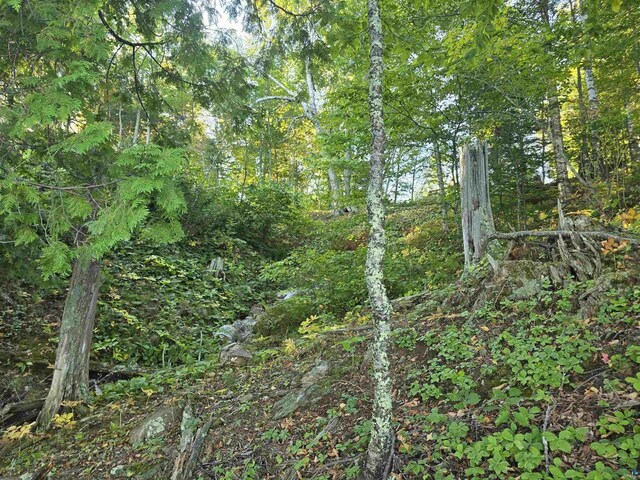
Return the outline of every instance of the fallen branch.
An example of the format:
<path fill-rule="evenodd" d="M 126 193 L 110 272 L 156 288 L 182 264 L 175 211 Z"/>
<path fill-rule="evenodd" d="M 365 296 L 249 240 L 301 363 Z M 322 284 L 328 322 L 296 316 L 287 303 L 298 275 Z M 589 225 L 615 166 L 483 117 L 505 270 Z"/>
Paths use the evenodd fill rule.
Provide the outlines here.
<path fill-rule="evenodd" d="M 6 405 L 0 409 L 0 425 L 5 425 L 6 424 L 10 425 L 15 423 L 14 419 L 18 418 L 18 421 L 24 421 L 25 418 L 22 414 L 30 412 L 36 412 L 40 410 L 44 403 L 44 399 L 36 399 L 38 400 L 33 400 L 11 403 Z M 25 417 L 30 418 L 30 416 Z"/>
<path fill-rule="evenodd" d="M 488 242 L 495 240 L 514 240 L 529 237 L 548 237 L 569 236 L 569 237 L 577 235 L 602 240 L 607 240 L 611 238 L 619 242 L 625 241 L 635 246 L 640 245 L 640 239 L 626 236 L 622 236 L 614 233 L 601 231 L 556 230 L 548 231 L 541 231 L 534 230 L 530 231 L 523 231 L 504 233 L 500 232 L 496 232 L 490 235 L 488 239 Z"/>
<path fill-rule="evenodd" d="M 193 412 L 191 406 L 187 406 L 184 411 L 181 428 L 182 432 L 180 451 L 174 462 L 174 468 L 171 476 L 171 480 L 188 480 L 192 479 L 197 468 L 206 437 L 213 423 L 213 418 L 211 418 L 195 431 L 195 424 L 198 420 L 193 416 Z"/>

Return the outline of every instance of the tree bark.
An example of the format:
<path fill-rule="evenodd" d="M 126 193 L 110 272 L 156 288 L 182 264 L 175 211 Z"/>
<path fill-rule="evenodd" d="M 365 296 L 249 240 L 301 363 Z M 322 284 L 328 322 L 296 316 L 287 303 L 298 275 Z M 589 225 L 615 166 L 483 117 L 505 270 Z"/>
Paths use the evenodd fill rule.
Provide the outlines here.
<path fill-rule="evenodd" d="M 385 233 L 385 211 L 382 191 L 384 171 L 385 131 L 383 115 L 382 83 L 383 79 L 383 47 L 382 24 L 378 0 L 367 0 L 370 48 L 369 91 L 369 105 L 372 136 L 372 146 L 370 162 L 370 177 L 367 195 L 367 205 L 370 228 L 365 270 L 366 281 L 375 329 L 372 347 L 374 394 L 371 436 L 361 478 L 365 480 L 384 480 L 388 478 L 393 454 L 394 434 L 392 427 L 392 382 L 390 368 L 389 350 L 391 330 L 390 324 L 392 309 L 384 284 L 383 264 L 386 246 Z"/>
<path fill-rule="evenodd" d="M 550 133 L 554 153 L 554 157 L 556 165 L 556 178 L 558 186 L 559 196 L 560 200 L 564 203 L 569 192 L 568 167 L 568 161 L 565 153 L 562 129 L 560 106 L 558 96 L 557 87 L 554 82 L 550 88 L 549 103 L 549 111 Z"/>
<path fill-rule="evenodd" d="M 306 116 L 312 123 L 318 137 L 322 136 L 324 131 L 320 122 L 317 101 L 317 93 L 314 82 L 310 56 L 307 54 L 304 59 L 305 63 L 305 75 L 309 100 L 303 103 L 303 108 Z M 331 209 L 335 211 L 338 207 L 339 201 L 339 184 L 334 167 L 330 165 L 327 172 L 328 176 L 331 201 Z"/>
<path fill-rule="evenodd" d="M 626 125 L 628 136 L 628 142 L 630 157 L 632 164 L 632 168 L 635 169 L 640 165 L 640 147 L 635 129 L 631 107 L 628 101 L 625 102 L 626 120 Z"/>
<path fill-rule="evenodd" d="M 585 81 L 587 88 L 587 96 L 589 104 L 588 114 L 589 124 L 589 137 L 592 153 L 592 163 L 598 170 L 600 177 L 604 179 L 608 178 L 609 172 L 602 155 L 600 137 L 598 125 L 600 115 L 599 110 L 599 97 L 591 64 L 589 63 L 584 67 L 585 75 Z"/>
<path fill-rule="evenodd" d="M 460 156 L 461 176 L 461 202 L 462 228 L 465 262 L 465 269 L 478 262 L 484 257 L 487 240 L 495 231 L 489 192 L 488 148 L 486 142 L 477 140 L 473 144 L 462 147 Z"/>
<path fill-rule="evenodd" d="M 340 191 L 339 182 L 335 170 L 333 166 L 329 166 L 328 171 L 328 176 L 330 189 L 331 199 L 331 210 L 336 211 L 338 207 L 339 203 L 339 195 Z"/>
<path fill-rule="evenodd" d="M 577 88 L 581 128 L 580 133 L 581 145 L 579 167 L 579 172 L 586 178 L 592 178 L 592 169 L 587 168 L 589 160 L 588 149 L 588 140 L 587 129 L 588 117 L 584 99 L 584 93 L 583 91 L 581 67 L 577 67 Z"/>
<path fill-rule="evenodd" d="M 133 137 L 132 141 L 132 145 L 136 145 L 138 141 L 140 131 L 141 117 L 141 108 L 138 108 L 137 110 L 135 123 Z"/>
<path fill-rule="evenodd" d="M 350 169 L 349 168 L 345 168 L 343 172 L 343 176 L 344 196 L 346 201 L 348 202 L 350 201 L 351 193 L 351 178 L 352 174 Z"/>
<path fill-rule="evenodd" d="M 448 206 L 446 200 L 446 194 L 444 181 L 444 177 L 442 165 L 442 161 L 439 148 L 439 144 L 437 141 L 434 146 L 435 148 L 435 157 L 436 163 L 437 177 L 439 192 L 441 207 L 441 213 L 443 230 L 447 232 L 449 231 L 449 228 L 447 220 L 448 216 Z"/>
<path fill-rule="evenodd" d="M 95 260 L 85 261 L 76 258 L 73 265 L 72 275 L 63 313 L 52 383 L 43 407 L 37 419 L 36 427 L 39 432 L 47 429 L 63 401 L 84 401 L 88 398 L 89 362 L 93 330 L 94 326 L 100 281 L 100 262 Z"/>

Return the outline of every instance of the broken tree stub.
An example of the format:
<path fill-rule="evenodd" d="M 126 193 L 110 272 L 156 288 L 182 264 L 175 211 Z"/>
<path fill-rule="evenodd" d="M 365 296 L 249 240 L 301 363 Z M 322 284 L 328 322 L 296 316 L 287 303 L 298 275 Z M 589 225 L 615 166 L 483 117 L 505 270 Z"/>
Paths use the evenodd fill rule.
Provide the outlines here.
<path fill-rule="evenodd" d="M 460 149 L 460 162 L 461 172 L 460 176 L 462 227 L 465 262 L 465 269 L 478 262 L 484 257 L 488 239 L 495 230 L 489 191 L 489 180 L 488 147 L 486 141 L 476 140 Z"/>

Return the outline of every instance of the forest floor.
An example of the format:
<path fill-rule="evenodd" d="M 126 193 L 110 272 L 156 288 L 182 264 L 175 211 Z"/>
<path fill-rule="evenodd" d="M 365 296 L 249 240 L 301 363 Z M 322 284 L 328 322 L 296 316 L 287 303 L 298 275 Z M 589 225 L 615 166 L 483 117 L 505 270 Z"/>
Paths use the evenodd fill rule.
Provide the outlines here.
<path fill-rule="evenodd" d="M 396 439 L 393 469 L 395 479 L 541 479 L 545 478 L 636 479 L 640 446 L 640 310 L 639 259 L 636 252 L 615 257 L 596 280 L 566 281 L 561 288 L 534 276 L 526 285 L 492 275 L 487 265 L 475 270 L 463 280 L 445 288 L 396 302 L 393 339 L 394 417 Z M 97 386 L 89 406 L 68 404 L 48 434 L 31 434 L 27 424 L 6 429 L 0 438 L 0 478 L 16 478 L 39 470 L 53 479 L 169 478 L 181 439 L 180 414 L 186 403 L 192 406 L 196 418 L 213 422 L 202 453 L 196 479 L 355 479 L 369 438 L 371 393 L 367 347 L 372 331 L 365 311 L 342 324 L 310 326 L 290 338 L 258 337 L 245 346 L 254 356 L 247 364 L 220 364 L 217 348 L 189 362 L 115 382 L 113 376 Z M 5 378 L 3 389 L 46 384 L 47 370 L 38 365 L 53 354 L 52 324 L 37 322 L 4 327 L 3 349 L 8 348 L 9 327 L 30 332 L 30 346 L 20 345 L 20 361 Z M 162 433 L 139 443 L 131 440 L 132 432 L 150 415 L 172 412 Z M 46 320 L 45 307 L 61 306 L 61 295 L 55 294 L 32 304 Z"/>

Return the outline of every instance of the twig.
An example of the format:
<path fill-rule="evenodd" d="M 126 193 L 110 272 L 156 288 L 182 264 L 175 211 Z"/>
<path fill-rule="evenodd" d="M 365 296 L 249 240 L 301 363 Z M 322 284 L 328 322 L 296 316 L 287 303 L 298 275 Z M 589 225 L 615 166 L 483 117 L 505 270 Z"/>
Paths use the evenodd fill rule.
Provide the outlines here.
<path fill-rule="evenodd" d="M 127 45 L 131 47 L 142 47 L 158 45 L 162 45 L 163 42 L 134 42 L 126 39 L 119 35 L 108 23 L 102 10 L 99 10 L 98 13 L 101 22 L 112 36 L 114 37 L 114 39 L 123 44 Z"/>
<path fill-rule="evenodd" d="M 544 449 L 545 464 L 546 472 L 549 473 L 550 460 L 549 451 L 549 447 L 548 442 L 544 436 L 544 433 L 547 429 L 549 424 L 551 412 L 555 405 L 555 402 L 547 407 L 543 424 L 543 434 L 542 438 Z"/>
<path fill-rule="evenodd" d="M 273 0 L 268 0 L 268 3 L 277 9 L 288 15 L 296 17 L 304 17 L 309 16 L 313 14 L 318 11 L 320 7 L 322 2 L 319 2 L 314 6 L 303 12 L 299 13 L 291 11 L 283 7 L 278 4 Z"/>

